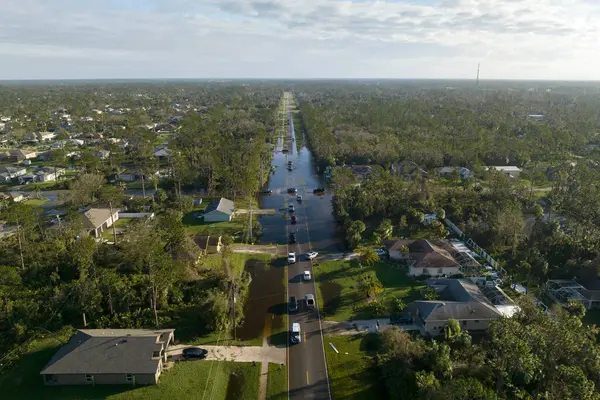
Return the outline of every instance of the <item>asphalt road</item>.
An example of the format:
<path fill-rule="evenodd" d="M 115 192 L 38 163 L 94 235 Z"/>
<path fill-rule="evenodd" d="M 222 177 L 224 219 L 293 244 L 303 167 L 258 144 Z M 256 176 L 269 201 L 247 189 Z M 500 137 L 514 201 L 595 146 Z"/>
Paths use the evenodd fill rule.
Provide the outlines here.
<path fill-rule="evenodd" d="M 289 195 L 288 204 L 294 204 L 297 224 L 291 225 L 289 216 L 286 228 L 286 238 L 290 232 L 296 232 L 296 244 L 288 244 L 288 251 L 296 253 L 297 262 L 288 266 L 288 295 L 296 297 L 301 302 L 298 312 L 288 316 L 289 328 L 295 322 L 301 323 L 302 341 L 298 344 L 290 344 L 288 351 L 288 371 L 289 399 L 331 399 L 330 393 L 318 305 L 312 310 L 307 309 L 304 299 L 305 294 L 317 294 L 314 278 L 307 282 L 302 279 L 304 271 L 310 271 L 313 277 L 312 262 L 307 259 L 306 253 L 313 250 L 311 243 L 310 236 L 312 217 L 306 204 L 315 200 L 315 196 L 312 192 L 313 187 L 307 187 L 306 179 L 301 174 L 302 169 L 297 167 L 287 172 L 286 181 L 288 187 L 296 187 L 299 194 L 303 196 L 303 202 L 298 202 L 295 195 Z M 286 156 L 285 165 L 289 159 L 294 162 L 298 159 L 297 154 L 297 147 L 292 116 L 289 112 L 290 126 L 289 133 L 293 151 Z M 330 215 L 330 203 L 328 202 Z"/>

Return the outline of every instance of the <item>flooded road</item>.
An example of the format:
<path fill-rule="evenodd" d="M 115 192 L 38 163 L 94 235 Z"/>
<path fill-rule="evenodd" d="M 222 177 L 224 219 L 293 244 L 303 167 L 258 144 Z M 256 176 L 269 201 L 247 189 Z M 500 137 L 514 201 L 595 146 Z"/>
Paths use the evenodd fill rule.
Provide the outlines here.
<path fill-rule="evenodd" d="M 298 225 L 301 226 L 310 220 L 310 234 L 311 248 L 316 251 L 340 252 L 344 250 L 337 225 L 332 212 L 331 202 L 332 194 L 328 189 L 324 195 L 313 195 L 313 189 L 326 186 L 324 178 L 317 175 L 310 151 L 307 147 L 304 137 L 298 132 L 298 141 L 293 135 L 291 141 L 287 136 L 287 127 L 285 136 L 279 136 L 273 153 L 272 166 L 274 171 L 269 178 L 266 188 L 271 189 L 274 193 L 260 197 L 260 208 L 277 210 L 276 214 L 260 216 L 259 220 L 262 226 L 262 235 L 259 243 L 286 245 L 288 241 L 287 232 L 289 214 L 287 208 L 289 204 L 297 205 L 296 194 L 287 194 L 288 183 L 293 182 L 303 200 L 302 206 L 306 213 L 298 213 Z M 244 314 L 245 322 L 236 329 L 236 336 L 243 341 L 249 341 L 262 336 L 272 345 L 285 345 L 287 338 L 285 323 L 287 308 L 286 288 L 284 280 L 286 259 L 281 258 L 268 263 L 255 259 L 247 262 L 246 269 L 252 278 Z M 288 171 L 288 161 L 292 161 L 292 171 Z M 290 150 L 286 153 L 282 152 L 283 148 Z"/>
<path fill-rule="evenodd" d="M 333 194 L 328 188 L 323 196 L 313 194 L 314 189 L 320 187 L 327 188 L 324 176 L 318 175 L 314 165 L 311 151 L 307 148 L 305 138 L 297 132 L 298 138 L 291 141 L 291 152 L 285 153 L 281 150 L 287 147 L 288 140 L 279 139 L 275 148 L 272 160 L 274 171 L 269 180 L 267 188 L 272 190 L 273 194 L 263 196 L 260 204 L 262 208 L 272 208 L 278 210 L 278 214 L 271 216 L 264 216 L 259 219 L 262 226 L 262 234 L 260 243 L 287 244 L 287 238 L 284 234 L 288 217 L 287 208 L 290 203 L 296 205 L 296 194 L 287 194 L 287 188 L 290 181 L 289 176 L 293 174 L 298 194 L 302 195 L 303 206 L 306 210 L 306 218 L 310 220 L 310 236 L 312 249 L 319 252 L 340 252 L 344 250 L 340 237 L 340 232 L 333 215 L 331 201 Z M 288 161 L 292 161 L 292 171 L 287 171 Z"/>

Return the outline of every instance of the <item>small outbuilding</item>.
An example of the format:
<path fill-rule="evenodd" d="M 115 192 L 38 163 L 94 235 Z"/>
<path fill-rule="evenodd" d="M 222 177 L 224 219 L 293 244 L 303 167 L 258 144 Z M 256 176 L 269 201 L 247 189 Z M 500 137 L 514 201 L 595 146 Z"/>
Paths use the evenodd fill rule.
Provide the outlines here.
<path fill-rule="evenodd" d="M 204 214 L 204 222 L 227 222 L 231 221 L 235 211 L 234 202 L 225 198 L 221 198 L 210 203 L 207 207 Z"/>

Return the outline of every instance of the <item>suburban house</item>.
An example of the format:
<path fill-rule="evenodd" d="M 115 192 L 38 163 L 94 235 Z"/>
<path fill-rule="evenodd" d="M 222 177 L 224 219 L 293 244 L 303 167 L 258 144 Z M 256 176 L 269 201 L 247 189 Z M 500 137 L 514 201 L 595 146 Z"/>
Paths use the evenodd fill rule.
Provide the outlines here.
<path fill-rule="evenodd" d="M 94 155 L 101 160 L 103 160 L 108 159 L 108 158 L 110 155 L 110 151 L 106 150 L 101 150 L 94 152 Z"/>
<path fill-rule="evenodd" d="M 22 166 L 0 166 L 0 182 L 9 182 L 13 179 L 18 178 L 18 177 L 26 174 L 26 168 Z"/>
<path fill-rule="evenodd" d="M 408 160 L 403 160 L 403 161 L 392 163 L 390 166 L 390 171 L 403 178 L 406 180 L 411 180 L 417 178 L 426 178 L 429 174 L 417 164 L 415 162 Z"/>
<path fill-rule="evenodd" d="M 36 181 L 42 182 L 55 181 L 59 177 L 65 174 L 65 170 L 66 169 L 62 168 L 42 167 L 35 172 Z"/>
<path fill-rule="evenodd" d="M 23 194 L 24 193 L 16 192 L 10 192 L 9 195 L 10 199 L 14 202 L 20 202 L 24 200 L 25 198 Z"/>
<path fill-rule="evenodd" d="M 546 283 L 545 290 L 549 297 L 564 307 L 566 307 L 570 301 L 578 302 L 584 305 L 587 310 L 596 309 L 600 309 L 600 290 L 590 290 L 585 287 L 574 280 L 550 280 Z"/>
<path fill-rule="evenodd" d="M 155 149 L 152 155 L 160 160 L 162 160 L 167 159 L 170 155 L 170 151 L 167 146 L 163 148 Z"/>
<path fill-rule="evenodd" d="M 175 131 L 175 127 L 173 125 L 169 124 L 160 124 L 154 127 L 154 131 L 158 133 L 170 133 Z"/>
<path fill-rule="evenodd" d="M 428 286 L 434 289 L 436 293 L 440 296 L 440 300 L 422 301 L 416 301 L 409 304 L 405 311 L 413 315 L 416 324 L 424 336 L 442 336 L 450 318 L 457 320 L 463 330 L 478 332 L 486 330 L 491 322 L 504 316 L 510 317 L 519 309 L 510 298 L 498 287 L 480 287 L 468 279 L 432 279 L 427 281 Z"/>
<path fill-rule="evenodd" d="M 520 176 L 520 172 L 521 172 L 519 168 L 515 166 L 489 166 L 484 168 L 487 170 L 494 170 L 503 174 L 508 177 L 512 178 L 516 178 Z"/>
<path fill-rule="evenodd" d="M 462 167 L 440 167 L 442 168 L 437 168 L 436 170 L 440 176 L 445 177 L 451 176 L 456 171 L 458 171 L 458 174 L 462 180 L 466 180 L 474 177 L 474 173 L 470 170 L 468 168 Z"/>
<path fill-rule="evenodd" d="M 34 151 L 30 151 L 21 149 L 11 150 L 11 157 L 15 162 L 19 162 L 23 161 L 27 159 L 33 159 L 37 157 L 37 153 Z"/>
<path fill-rule="evenodd" d="M 404 260 L 409 264 L 409 274 L 413 276 L 427 275 L 432 276 L 451 276 L 461 273 L 460 265 L 453 256 L 454 250 L 450 243 L 445 240 L 425 240 L 406 240 L 386 241 L 386 247 L 388 251 L 391 259 Z"/>
<path fill-rule="evenodd" d="M 212 201 L 205 210 L 204 217 L 204 222 L 226 222 L 231 221 L 235 210 L 233 201 L 224 198 L 220 198 L 220 199 Z"/>
<path fill-rule="evenodd" d="M 150 385 L 157 384 L 159 377 L 167 362 L 167 350 L 174 340 L 174 329 L 149 330 L 137 329 L 82 329 L 72 336 L 68 343 L 59 349 L 40 373 L 45 385 L 85 385 L 108 384 Z"/>
<path fill-rule="evenodd" d="M 195 242 L 203 252 L 205 254 L 213 254 L 220 253 L 222 248 L 222 236 L 212 235 L 214 236 L 197 236 L 194 240 Z"/>
<path fill-rule="evenodd" d="M 429 214 L 424 214 L 423 221 L 421 222 L 425 225 L 431 225 L 433 222 L 438 220 L 439 218 L 437 214 L 435 213 L 431 213 Z"/>
<path fill-rule="evenodd" d="M 113 225 L 119 218 L 119 210 L 113 210 L 112 216 L 109 208 L 92 208 L 91 209 L 83 213 L 83 221 L 85 229 L 87 230 L 96 237 L 98 237 L 107 229 Z"/>

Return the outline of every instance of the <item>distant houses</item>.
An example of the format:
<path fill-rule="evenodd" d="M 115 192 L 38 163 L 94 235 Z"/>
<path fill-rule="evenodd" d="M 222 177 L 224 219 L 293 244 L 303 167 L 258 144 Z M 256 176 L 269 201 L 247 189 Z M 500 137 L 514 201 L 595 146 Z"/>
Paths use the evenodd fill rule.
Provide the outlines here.
<path fill-rule="evenodd" d="M 508 177 L 513 178 L 518 178 L 520 175 L 521 170 L 518 167 L 514 166 L 489 166 L 485 167 L 486 172 L 487 171 L 491 171 L 490 170 L 499 172 Z"/>
<path fill-rule="evenodd" d="M 451 177 L 452 175 L 457 173 L 459 177 L 463 180 L 472 179 L 476 175 L 472 171 L 465 167 L 442 167 L 436 169 L 439 175 L 443 177 Z"/>

